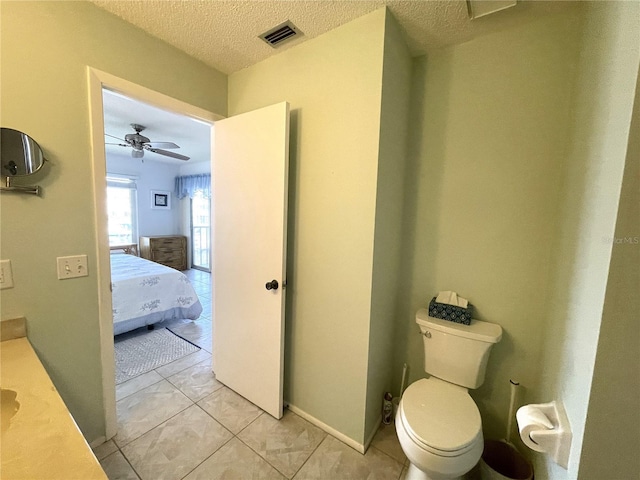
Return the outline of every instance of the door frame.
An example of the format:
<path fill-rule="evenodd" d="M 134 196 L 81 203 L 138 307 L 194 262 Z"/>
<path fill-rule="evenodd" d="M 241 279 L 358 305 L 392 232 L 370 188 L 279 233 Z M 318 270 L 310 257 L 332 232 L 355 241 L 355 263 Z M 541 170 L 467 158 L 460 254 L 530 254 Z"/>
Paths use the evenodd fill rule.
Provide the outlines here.
<path fill-rule="evenodd" d="M 106 213 L 106 157 L 104 145 L 104 113 L 102 97 L 103 88 L 120 93 L 128 97 L 145 103 L 208 123 L 211 128 L 212 157 L 213 155 L 213 126 L 216 121 L 226 117 L 208 111 L 87 65 L 87 73 L 92 160 L 94 227 L 96 241 L 97 287 L 99 306 L 98 312 L 100 337 L 100 357 L 102 376 L 102 391 L 105 437 L 96 439 L 91 446 L 95 446 L 113 437 L 117 432 L 117 422 L 115 392 L 115 374 L 113 328 L 111 289 L 110 249 L 108 243 L 108 229 Z"/>

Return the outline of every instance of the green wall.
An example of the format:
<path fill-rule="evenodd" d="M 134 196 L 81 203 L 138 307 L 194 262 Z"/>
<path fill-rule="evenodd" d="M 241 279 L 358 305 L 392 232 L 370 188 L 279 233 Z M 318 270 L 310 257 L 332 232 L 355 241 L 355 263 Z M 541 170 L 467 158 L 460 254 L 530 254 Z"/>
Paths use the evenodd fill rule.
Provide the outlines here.
<path fill-rule="evenodd" d="M 640 471 L 640 457 L 637 452 L 640 441 L 640 422 L 637 417 L 640 398 L 640 336 L 637 332 L 638 313 L 640 308 L 640 198 L 640 77 L 636 85 L 635 100 L 621 194 L 608 279 L 592 385 L 579 471 L 580 480 L 597 480 L 605 478 L 634 478 Z"/>
<path fill-rule="evenodd" d="M 398 316 L 395 375 L 407 360 L 411 381 L 423 376 L 423 345 L 414 323 L 415 309 L 425 305 L 436 291 L 454 289 L 475 303 L 478 318 L 502 325 L 504 339 L 492 349 L 485 385 L 471 393 L 481 410 L 486 438 L 504 438 L 509 398 L 509 379 L 519 380 L 523 386 L 520 404 L 561 400 L 567 411 L 574 435 L 568 470 L 558 466 L 547 456 L 523 450 L 535 463 L 536 478 L 577 478 L 587 413 L 593 414 L 593 426 L 605 417 L 602 397 L 591 388 L 594 367 L 612 244 L 602 240 L 613 236 L 639 59 L 640 33 L 637 2 L 592 2 L 455 46 L 415 60 L 405 213 L 403 269 Z M 602 360 L 600 377 L 593 381 L 600 389 L 616 383 L 607 376 L 613 366 Z M 619 328 L 604 329 L 600 348 L 614 348 L 607 336 L 620 336 Z M 595 431 L 587 444 L 590 452 L 602 447 L 613 460 L 615 454 L 595 439 Z M 636 390 L 620 385 L 621 404 L 628 402 Z M 628 346 L 622 355 L 629 359 L 638 348 Z M 616 272 L 613 283 L 625 277 L 623 272 Z M 514 427 L 514 440 L 522 447 Z"/>
<path fill-rule="evenodd" d="M 550 316 L 546 325 L 540 367 L 541 379 L 532 399 L 538 401 L 561 400 L 566 408 L 573 435 L 568 471 L 562 469 L 545 456 L 535 455 L 536 478 L 571 479 L 585 474 L 580 465 L 585 425 L 591 409 L 589 402 L 590 395 L 598 396 L 594 388 L 611 388 L 616 385 L 615 378 L 595 378 L 594 373 L 599 337 L 602 336 L 603 354 L 607 355 L 608 335 L 619 335 L 602 316 L 610 300 L 605 298 L 615 227 L 630 129 L 630 123 L 640 59 L 640 4 L 636 2 L 589 2 L 586 6 L 570 121 L 571 129 L 565 161 L 562 166 L 562 202 L 558 205 L 560 224 L 554 246 L 552 286 L 548 304 Z M 600 448 L 610 458 L 616 458 L 604 441 Z M 610 280 L 614 289 L 621 271 L 614 271 Z M 627 392 L 624 386 L 619 393 L 621 398 L 633 392 L 632 385 Z"/>
<path fill-rule="evenodd" d="M 402 243 L 401 239 L 404 196 L 405 169 L 409 128 L 408 121 L 412 66 L 412 60 L 400 30 L 392 15 L 386 15 L 385 28 L 378 170 L 377 180 L 371 304 L 371 318 L 369 328 L 369 340 L 365 429 L 365 440 L 374 433 L 380 418 L 382 397 L 387 390 L 395 396 L 399 396 L 399 383 L 392 383 L 395 347 L 396 311 L 398 303 L 400 267 Z"/>
<path fill-rule="evenodd" d="M 281 101 L 290 101 L 292 114 L 291 127 L 290 217 L 287 339 L 285 400 L 295 407 L 359 443 L 363 443 L 364 437 L 374 239 L 384 41 L 385 9 L 372 13 L 239 72 L 229 76 L 229 114 L 233 115 Z"/>
<path fill-rule="evenodd" d="M 398 385 L 403 361 L 409 364 L 411 382 L 424 376 L 422 337 L 415 323 L 415 312 L 441 290 L 454 290 L 474 303 L 476 318 L 502 325 L 503 339 L 491 351 L 485 384 L 471 393 L 481 410 L 486 438 L 504 438 L 509 398 L 509 379 L 517 380 L 529 389 L 535 389 L 542 345 L 543 327 L 547 319 L 546 299 L 549 293 L 549 265 L 557 226 L 561 179 L 559 167 L 565 159 L 572 82 L 575 72 L 581 16 L 576 10 L 545 17 L 416 59 L 414 66 L 409 164 L 406 186 L 407 198 L 403 239 L 403 273 L 401 278 L 395 372 Z"/>
<path fill-rule="evenodd" d="M 26 316 L 29 337 L 61 395 L 87 439 L 92 441 L 104 435 L 104 420 L 100 358 L 95 225 L 86 66 L 93 67 L 219 114 L 226 114 L 227 77 L 86 2 L 1 2 L 1 7 L 1 126 L 22 130 L 37 140 L 50 161 L 39 174 L 27 180 L 28 184 L 40 184 L 43 190 L 42 197 L 3 193 L 0 202 L 1 226 L 1 257 L 12 261 L 15 288 L 2 290 L 0 313 L 3 319 Z M 62 281 L 56 279 L 56 257 L 87 253 L 89 261 L 89 277 Z"/>

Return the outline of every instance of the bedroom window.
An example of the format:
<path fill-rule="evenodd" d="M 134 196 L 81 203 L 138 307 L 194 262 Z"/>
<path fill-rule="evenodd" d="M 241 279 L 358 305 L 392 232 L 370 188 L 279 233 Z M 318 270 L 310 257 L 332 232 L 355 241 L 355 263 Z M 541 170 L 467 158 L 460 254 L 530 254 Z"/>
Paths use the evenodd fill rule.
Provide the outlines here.
<path fill-rule="evenodd" d="M 137 243 L 137 190 L 135 178 L 118 175 L 107 175 L 107 201 L 109 242 L 110 246 L 133 244 Z"/>

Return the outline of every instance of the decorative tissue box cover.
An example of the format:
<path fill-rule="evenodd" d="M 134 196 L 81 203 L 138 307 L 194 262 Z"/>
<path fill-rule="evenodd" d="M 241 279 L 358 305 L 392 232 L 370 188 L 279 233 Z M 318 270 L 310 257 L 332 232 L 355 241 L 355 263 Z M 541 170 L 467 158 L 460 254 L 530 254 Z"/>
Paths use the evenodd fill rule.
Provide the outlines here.
<path fill-rule="evenodd" d="M 429 304 L 429 315 L 432 317 L 446 320 L 461 324 L 470 325 L 473 312 L 473 305 L 469 303 L 467 308 L 464 308 L 453 305 L 440 303 L 436 302 L 436 297 L 434 297 Z"/>

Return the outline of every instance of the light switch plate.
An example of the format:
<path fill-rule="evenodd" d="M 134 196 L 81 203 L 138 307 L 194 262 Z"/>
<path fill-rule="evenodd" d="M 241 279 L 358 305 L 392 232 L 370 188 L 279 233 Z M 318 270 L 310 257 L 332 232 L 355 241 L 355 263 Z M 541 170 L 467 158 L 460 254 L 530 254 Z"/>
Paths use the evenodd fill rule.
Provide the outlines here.
<path fill-rule="evenodd" d="M 87 276 L 88 276 L 87 259 L 87 255 L 83 254 L 84 255 L 77 255 L 61 257 L 57 257 L 57 274 L 59 280 Z"/>
<path fill-rule="evenodd" d="M 0 289 L 5 289 L 14 287 L 13 281 L 11 264 L 11 260 L 0 260 Z"/>

